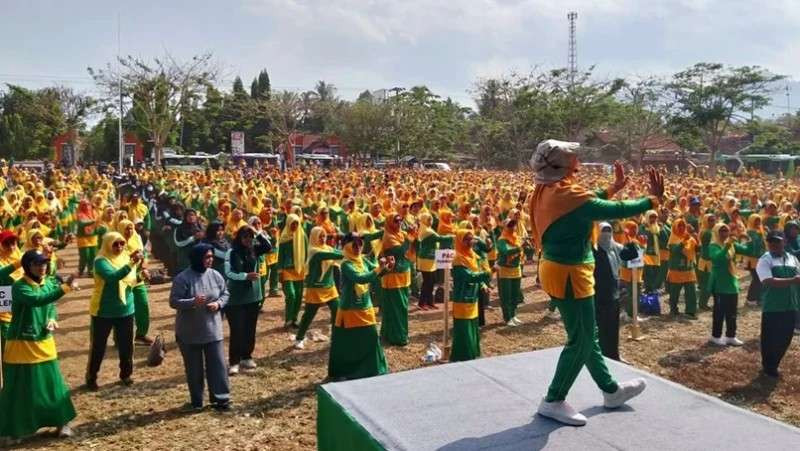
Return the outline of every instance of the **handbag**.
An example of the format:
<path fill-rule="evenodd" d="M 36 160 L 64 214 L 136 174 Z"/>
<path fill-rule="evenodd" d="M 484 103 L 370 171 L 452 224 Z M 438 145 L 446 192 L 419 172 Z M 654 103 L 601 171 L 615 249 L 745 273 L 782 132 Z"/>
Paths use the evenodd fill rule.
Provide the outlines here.
<path fill-rule="evenodd" d="M 639 311 L 644 314 L 656 316 L 661 314 L 661 308 L 658 293 L 648 293 L 646 294 L 642 294 L 639 299 Z"/>
<path fill-rule="evenodd" d="M 147 361 L 147 365 L 151 367 L 155 367 L 161 365 L 165 357 L 166 351 L 165 344 L 161 335 L 159 333 L 155 338 L 149 349 L 148 357 Z"/>

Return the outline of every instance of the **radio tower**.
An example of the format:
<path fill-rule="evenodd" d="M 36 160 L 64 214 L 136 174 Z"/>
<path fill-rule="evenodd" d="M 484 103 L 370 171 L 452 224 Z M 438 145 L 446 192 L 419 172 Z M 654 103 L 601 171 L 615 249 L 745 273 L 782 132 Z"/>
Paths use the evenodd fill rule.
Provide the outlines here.
<path fill-rule="evenodd" d="M 568 61 L 568 65 L 570 85 L 574 84 L 575 77 L 577 73 L 577 59 L 576 36 L 576 22 L 578 15 L 574 10 L 568 13 L 567 17 L 569 21 L 569 38 Z"/>

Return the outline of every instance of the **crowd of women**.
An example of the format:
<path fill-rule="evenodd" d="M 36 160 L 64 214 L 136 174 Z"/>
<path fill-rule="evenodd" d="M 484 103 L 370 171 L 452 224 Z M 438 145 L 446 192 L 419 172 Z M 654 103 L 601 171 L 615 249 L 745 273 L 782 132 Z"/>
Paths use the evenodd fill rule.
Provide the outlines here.
<path fill-rule="evenodd" d="M 455 249 L 451 289 L 453 338 L 449 361 L 473 360 L 481 355 L 480 337 L 493 291 L 497 293 L 505 327 L 517 327 L 524 264 L 534 261 L 537 250 L 530 239 L 533 180 L 527 172 L 303 169 L 283 173 L 269 168 L 193 171 L 135 170 L 123 184 L 90 169 L 56 172 L 44 176 L 22 170 L 7 170 L 0 199 L 0 285 L 12 286 L 12 311 L 0 314 L 3 348 L 4 389 L 0 393 L 0 412 L 21 412 L 25 415 L 0 415 L 0 436 L 23 437 L 50 425 L 68 437 L 75 412 L 58 366 L 53 332 L 57 330 L 57 302 L 84 275 L 89 277 L 90 354 L 85 379 L 87 389 L 99 390 L 98 376 L 110 333 L 119 352 L 119 380 L 133 385 L 133 344 L 150 345 L 148 285 L 162 276 L 148 264 L 149 254 L 161 261 L 172 281 L 169 305 L 176 310 L 175 335 L 184 363 L 192 408 L 202 408 L 206 381 L 211 405 L 222 410 L 230 408 L 230 376 L 256 368 L 255 343 L 260 310 L 268 297 L 284 296 L 284 328 L 294 333 L 294 349 L 330 339 L 328 374 L 331 381 L 374 376 L 389 372 L 382 346 L 405 346 L 409 341 L 409 302 L 416 301 L 419 310 L 439 309 L 445 286 L 434 260 L 436 249 Z M 800 207 L 800 192 L 791 181 L 754 174 L 745 177 L 722 176 L 712 180 L 685 174 L 667 178 L 666 201 L 640 217 L 598 225 L 594 249 L 610 257 L 595 269 L 610 275 L 614 286 L 596 299 L 601 336 L 617 336 L 621 304 L 623 318 L 631 316 L 632 271 L 615 258 L 622 246 L 639 248 L 644 255 L 643 294 L 666 294 L 671 315 L 679 315 L 682 292 L 686 317 L 696 318 L 714 298 L 711 342 L 718 345 L 741 345 L 735 326 L 739 300 L 738 267 L 751 272 L 752 281 L 745 300 L 762 308 L 762 361 L 765 373 L 775 376 L 796 324 L 800 277 L 800 225 L 795 221 Z M 75 241 L 79 252 L 78 268 L 65 268 L 55 252 Z M 322 306 L 331 312 L 330 337 L 309 328 Z M 645 176 L 635 176 L 617 199 L 647 195 Z M 607 186 L 612 175 L 588 170 L 577 175 L 585 186 Z M 619 358 L 613 338 L 601 343 L 606 356 Z M 223 320 L 229 324 L 226 363 Z"/>

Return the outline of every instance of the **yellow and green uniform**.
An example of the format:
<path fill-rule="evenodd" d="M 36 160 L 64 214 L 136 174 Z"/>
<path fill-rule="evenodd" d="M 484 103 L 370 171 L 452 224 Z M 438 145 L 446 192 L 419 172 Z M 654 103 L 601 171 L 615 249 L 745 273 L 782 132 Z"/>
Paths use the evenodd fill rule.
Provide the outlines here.
<path fill-rule="evenodd" d="M 644 278 L 644 291 L 647 293 L 655 292 L 658 288 L 659 275 L 661 264 L 661 243 L 660 236 L 662 227 L 656 224 L 643 224 L 640 228 L 640 234 L 647 236 L 647 242 L 644 251 L 644 266 L 643 270 Z M 651 211 L 648 215 L 657 215 L 655 212 Z"/>
<path fill-rule="evenodd" d="M 763 289 L 760 342 L 761 346 L 762 366 L 768 374 L 777 374 L 780 363 L 791 343 L 796 325 L 796 316 L 800 308 L 800 287 L 793 285 L 782 287 L 763 285 Z M 769 278 L 782 279 L 789 279 L 795 277 L 799 274 L 798 268 L 800 264 L 795 256 L 785 251 L 782 255 L 764 254 L 758 262 L 757 274 L 762 281 Z"/>
<path fill-rule="evenodd" d="M 752 215 L 748 220 L 748 228 L 747 233 L 749 240 L 745 245 L 746 251 L 744 252 L 745 264 L 746 269 L 750 272 L 751 278 L 751 283 L 747 292 L 747 301 L 760 303 L 762 287 L 756 269 L 759 258 L 766 252 L 765 235 L 760 227 L 755 227 L 755 223 L 759 217 L 758 215 Z"/>
<path fill-rule="evenodd" d="M 45 278 L 40 284 L 26 276 L 14 283 L 12 290 L 12 309 L 13 317 L 8 333 L 8 339 L 3 356 L 4 387 L 0 393 L 0 437 L 20 438 L 34 434 L 40 427 L 62 427 L 76 417 L 69 390 L 60 371 L 54 338 L 48 327 L 49 322 L 56 320 L 56 309 L 54 303 L 70 290 L 67 285 L 59 285 L 55 278 Z"/>
<path fill-rule="evenodd" d="M 377 330 L 375 311 L 371 301 L 369 283 L 379 279 L 381 274 L 376 265 L 362 258 L 360 262 L 347 259 L 341 265 L 341 292 L 332 332 L 328 369 L 329 379 L 355 379 L 380 375 L 388 373 L 388 367 Z"/>
<path fill-rule="evenodd" d="M 296 337 L 298 341 L 303 340 L 306 332 L 320 307 L 325 304 L 329 307 L 331 315 L 331 323 L 333 324 L 336 318 L 339 294 L 335 284 L 333 266 L 333 261 L 341 260 L 344 256 L 340 251 L 330 248 L 311 253 L 307 265 L 307 271 L 304 282 L 304 310 Z"/>
<path fill-rule="evenodd" d="M 669 269 L 669 262 L 671 255 L 670 248 L 668 242 L 671 232 L 671 224 L 664 224 L 660 227 L 659 240 L 659 265 L 658 276 L 656 280 L 656 290 L 664 287 L 669 291 L 669 282 L 667 276 Z"/>
<path fill-rule="evenodd" d="M 305 250 L 307 246 L 307 241 L 303 232 L 298 228 L 299 234 L 294 237 L 290 237 L 286 242 L 282 237 L 279 246 L 277 267 L 280 272 L 280 277 L 285 304 L 285 312 L 284 316 L 286 325 L 296 324 L 302 302 L 304 279 L 302 267 L 304 263 Z M 295 240 L 299 240 L 298 246 L 295 246 Z M 296 253 L 302 253 L 302 255 L 295 256 Z"/>
<path fill-rule="evenodd" d="M 730 252 L 732 248 L 735 254 L 741 254 L 746 252 L 746 247 L 738 243 L 734 243 L 724 246 L 712 242 L 709 246 L 709 255 L 711 263 L 711 267 L 708 284 L 709 290 L 712 294 L 716 293 L 727 294 L 738 294 L 740 290 L 738 278 L 735 273 L 735 269 L 733 263 L 734 256 Z"/>
<path fill-rule="evenodd" d="M 708 282 L 711 269 L 711 264 L 709 252 L 709 247 L 711 243 L 712 232 L 710 228 L 700 232 L 700 254 L 697 266 L 697 274 L 699 293 L 699 297 L 698 301 L 700 309 L 709 309 L 708 302 L 711 295 Z"/>
<path fill-rule="evenodd" d="M 497 242 L 497 246 L 498 257 L 497 261 L 498 271 L 498 289 L 504 322 L 507 322 L 516 316 L 516 311 L 517 307 L 523 300 L 523 295 L 521 289 L 521 281 L 522 277 L 521 264 L 521 255 L 522 249 L 519 243 L 515 243 L 516 238 L 508 238 L 503 235 Z"/>
<path fill-rule="evenodd" d="M 682 290 L 686 300 L 686 315 L 696 315 L 697 308 L 696 297 L 696 282 L 695 263 L 697 243 L 690 237 L 680 237 L 674 234 L 670 238 L 668 246 L 670 257 L 668 262 L 667 285 L 671 314 L 678 314 L 678 300 Z"/>
<path fill-rule="evenodd" d="M 381 326 L 381 338 L 391 345 L 404 346 L 408 344 L 408 308 L 409 288 L 411 284 L 411 265 L 406 257 L 408 249 L 412 244 L 405 233 L 399 232 L 391 234 L 384 231 L 382 254 L 387 257 L 392 256 L 395 260 L 395 267 L 380 279 L 383 297 L 381 307 L 382 321 Z"/>
<path fill-rule="evenodd" d="M 81 275 L 85 269 L 91 274 L 93 270 L 92 268 L 98 245 L 98 236 L 95 230 L 96 220 L 79 217 L 77 221 L 77 244 L 79 255 L 79 272 Z"/>
<path fill-rule="evenodd" d="M 449 358 L 450 362 L 471 360 L 480 357 L 480 338 L 478 294 L 481 285 L 488 282 L 489 273 L 481 271 L 473 271 L 464 266 L 454 264 L 452 271 L 453 281 L 452 307 L 453 325 L 452 346 Z"/>
<path fill-rule="evenodd" d="M 543 288 L 559 309 L 567 334 L 567 343 L 560 356 L 554 377 L 546 397 L 547 402 L 563 401 L 582 368 L 585 364 L 596 384 L 606 393 L 612 393 L 618 390 L 618 385 L 607 369 L 599 346 L 595 318 L 594 295 L 594 261 L 591 246 L 595 220 L 631 217 L 655 207 L 656 202 L 649 198 L 626 201 L 606 201 L 607 193 L 602 191 L 591 194 L 566 179 L 550 185 L 537 185 L 530 208 L 533 220 L 534 234 L 543 250 L 539 271 Z"/>

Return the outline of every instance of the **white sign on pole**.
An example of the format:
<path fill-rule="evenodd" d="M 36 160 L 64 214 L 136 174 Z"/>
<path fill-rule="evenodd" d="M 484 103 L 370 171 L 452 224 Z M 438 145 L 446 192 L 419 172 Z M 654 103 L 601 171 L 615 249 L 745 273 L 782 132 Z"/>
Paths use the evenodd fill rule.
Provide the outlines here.
<path fill-rule="evenodd" d="M 627 267 L 630 269 L 636 268 L 640 268 L 644 267 L 644 254 L 643 250 L 639 249 L 637 258 L 629 261 L 627 263 Z"/>
<path fill-rule="evenodd" d="M 452 263 L 454 259 L 455 254 L 455 250 L 451 249 L 440 249 L 435 251 L 436 269 L 452 269 Z"/>
<path fill-rule="evenodd" d="M 231 148 L 233 156 L 242 156 L 245 152 L 245 137 L 244 132 L 238 131 L 231 131 Z"/>
<path fill-rule="evenodd" d="M 11 312 L 12 294 L 12 286 L 0 286 L 0 313 Z"/>

